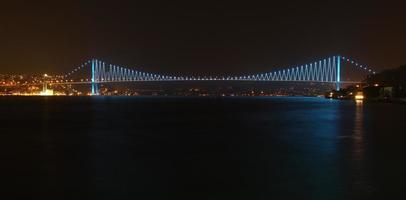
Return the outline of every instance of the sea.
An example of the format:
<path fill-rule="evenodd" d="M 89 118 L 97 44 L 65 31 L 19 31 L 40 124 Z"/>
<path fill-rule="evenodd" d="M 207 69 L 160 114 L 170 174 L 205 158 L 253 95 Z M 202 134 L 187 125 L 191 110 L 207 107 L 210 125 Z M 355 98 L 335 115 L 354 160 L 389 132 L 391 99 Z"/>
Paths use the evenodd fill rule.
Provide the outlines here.
<path fill-rule="evenodd" d="M 316 200 L 379 199 L 406 199 L 406 104 L 359 102 L 348 100 L 335 100 L 313 97 L 100 97 L 89 97 L 0 97 L 0 174 L 2 199 L 109 199 L 113 200 L 128 199 L 187 199 L 191 200 L 238 199 L 250 200 L 263 199 L 312 199 Z"/>

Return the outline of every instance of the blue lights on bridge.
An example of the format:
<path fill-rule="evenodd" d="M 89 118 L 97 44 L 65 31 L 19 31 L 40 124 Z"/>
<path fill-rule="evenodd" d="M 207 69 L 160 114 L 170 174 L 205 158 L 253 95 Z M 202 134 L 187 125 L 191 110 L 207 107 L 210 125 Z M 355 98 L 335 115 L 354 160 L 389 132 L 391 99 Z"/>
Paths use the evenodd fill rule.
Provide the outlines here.
<path fill-rule="evenodd" d="M 274 81 L 297 82 L 313 82 L 332 83 L 336 84 L 337 91 L 340 87 L 340 83 L 342 83 L 341 73 L 342 61 L 344 61 L 355 66 L 365 72 L 375 74 L 375 71 L 347 57 L 338 55 L 336 56 L 326 58 L 307 64 L 288 68 L 265 73 L 237 76 L 202 76 L 195 77 L 193 76 L 172 76 L 142 72 L 131 69 L 110 64 L 108 64 L 106 68 L 106 63 L 95 59 L 86 62 L 63 76 L 67 78 L 67 77 L 71 76 L 91 64 L 91 89 L 93 95 L 98 95 L 98 84 L 103 83 L 116 82 L 159 81 Z"/>
<path fill-rule="evenodd" d="M 341 57 L 339 56 L 337 56 L 337 71 L 336 76 L 337 74 L 336 81 L 336 90 L 338 91 L 340 89 L 341 75 Z"/>

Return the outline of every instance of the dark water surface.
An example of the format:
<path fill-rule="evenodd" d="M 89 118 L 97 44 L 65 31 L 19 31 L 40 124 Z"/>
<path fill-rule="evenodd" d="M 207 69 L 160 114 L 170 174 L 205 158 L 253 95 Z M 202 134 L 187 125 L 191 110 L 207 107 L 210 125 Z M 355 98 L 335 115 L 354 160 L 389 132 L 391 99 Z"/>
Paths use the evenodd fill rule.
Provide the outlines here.
<path fill-rule="evenodd" d="M 207 199 L 321 199 L 398 199 L 406 193 L 406 105 L 371 103 L 357 104 L 351 101 L 336 101 L 319 98 L 152 98 L 110 97 L 76 98 L 8 98 L 0 98 L 1 168 L 2 194 L 29 199 Z"/>

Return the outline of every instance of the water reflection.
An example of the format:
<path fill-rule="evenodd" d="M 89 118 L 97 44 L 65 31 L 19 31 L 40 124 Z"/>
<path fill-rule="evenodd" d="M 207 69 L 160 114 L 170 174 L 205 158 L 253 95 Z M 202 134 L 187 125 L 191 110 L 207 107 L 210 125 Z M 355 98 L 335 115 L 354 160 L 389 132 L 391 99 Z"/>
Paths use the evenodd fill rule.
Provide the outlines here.
<path fill-rule="evenodd" d="M 363 141 L 364 135 L 363 130 L 364 132 L 363 123 L 364 125 L 363 105 L 363 101 L 361 100 L 357 100 L 356 103 L 355 111 L 354 124 L 353 134 L 354 150 L 354 159 L 357 160 L 361 160 L 363 159 L 364 149 Z"/>
<path fill-rule="evenodd" d="M 356 104 L 354 114 L 353 137 L 352 141 L 353 145 L 352 154 L 352 169 L 353 173 L 352 178 L 352 182 L 353 194 L 358 194 L 352 197 L 365 196 L 371 196 L 374 191 L 374 187 L 369 179 L 370 175 L 368 171 L 368 166 L 366 162 L 366 156 L 365 147 L 366 143 L 365 139 L 365 119 L 364 110 L 365 106 L 362 100 L 360 101 L 356 101 Z"/>

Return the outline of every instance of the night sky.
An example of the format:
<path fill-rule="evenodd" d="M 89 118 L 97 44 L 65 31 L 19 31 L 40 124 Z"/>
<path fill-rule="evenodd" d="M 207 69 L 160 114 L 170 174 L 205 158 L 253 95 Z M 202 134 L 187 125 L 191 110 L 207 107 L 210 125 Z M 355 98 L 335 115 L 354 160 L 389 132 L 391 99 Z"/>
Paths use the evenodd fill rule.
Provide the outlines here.
<path fill-rule="evenodd" d="M 98 58 L 111 63 L 128 66 L 134 69 L 145 71 L 181 75 L 207 75 L 238 74 L 270 71 L 275 67 L 290 66 L 337 54 L 350 56 L 367 65 L 376 66 L 377 70 L 396 67 L 406 63 L 406 1 L 327 1 L 285 1 L 281 2 L 263 1 L 156 1 L 152 0 L 136 1 L 101 0 L 87 1 L 64 0 L 50 1 L 24 1 L 2 1 L 0 8 L 0 73 L 63 73 L 91 58 Z"/>

